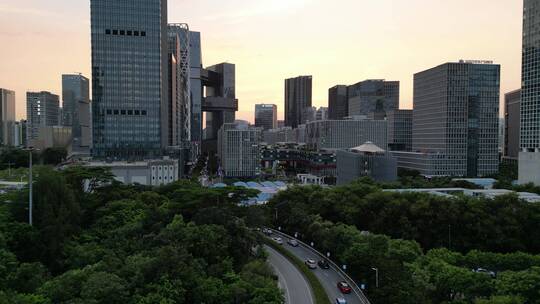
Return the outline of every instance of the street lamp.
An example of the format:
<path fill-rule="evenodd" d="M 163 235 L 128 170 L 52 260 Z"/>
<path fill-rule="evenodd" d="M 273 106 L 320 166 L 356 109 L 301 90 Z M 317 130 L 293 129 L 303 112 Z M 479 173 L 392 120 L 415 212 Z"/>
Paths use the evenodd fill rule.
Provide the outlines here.
<path fill-rule="evenodd" d="M 376 288 L 379 288 L 379 273 L 378 268 L 373 267 L 372 270 L 375 271 L 376 277 Z"/>
<path fill-rule="evenodd" d="M 29 152 L 29 183 L 28 181 L 29 187 L 29 225 L 33 227 L 33 176 L 32 172 L 33 162 L 32 155 L 33 157 L 33 151 L 38 151 L 38 149 L 34 149 L 33 147 L 29 147 L 25 150 Z"/>

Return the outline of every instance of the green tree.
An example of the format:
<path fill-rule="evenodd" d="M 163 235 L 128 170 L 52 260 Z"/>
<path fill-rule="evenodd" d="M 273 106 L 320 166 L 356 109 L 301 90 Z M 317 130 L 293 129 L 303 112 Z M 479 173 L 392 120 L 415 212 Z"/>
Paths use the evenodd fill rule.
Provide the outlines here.
<path fill-rule="evenodd" d="M 42 262 L 51 267 L 53 272 L 60 270 L 61 264 L 61 255 L 65 241 L 75 234 L 79 232 L 80 214 L 80 207 L 74 195 L 65 178 L 61 173 L 46 168 L 39 171 L 37 179 L 34 185 L 34 204 L 35 226 L 39 229 L 41 241 L 45 245 L 45 249 L 42 253 Z"/>
<path fill-rule="evenodd" d="M 46 148 L 41 154 L 41 159 L 44 165 L 52 165 L 54 166 L 59 164 L 66 160 L 68 154 L 66 149 L 64 148 Z"/>

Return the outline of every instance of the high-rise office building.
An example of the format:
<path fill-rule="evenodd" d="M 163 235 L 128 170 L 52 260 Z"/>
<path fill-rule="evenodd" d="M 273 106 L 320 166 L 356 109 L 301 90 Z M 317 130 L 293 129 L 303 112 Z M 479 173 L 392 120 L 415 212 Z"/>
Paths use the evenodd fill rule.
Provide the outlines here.
<path fill-rule="evenodd" d="M 384 116 L 387 111 L 399 109 L 399 103 L 400 85 L 399 81 L 371 80 L 365 80 L 348 87 L 348 116 L 367 115 L 375 113 Z"/>
<path fill-rule="evenodd" d="M 91 118 L 89 92 L 89 79 L 79 74 L 64 74 L 62 77 L 62 95 L 63 105 L 61 113 L 62 125 L 72 128 L 72 133 L 73 139 L 72 146 L 75 151 L 81 148 L 90 148 L 91 140 Z"/>
<path fill-rule="evenodd" d="M 393 110 L 387 112 L 388 130 L 388 142 L 389 150 L 394 151 L 412 151 L 412 134 L 413 114 L 413 110 Z"/>
<path fill-rule="evenodd" d="M 265 130 L 273 129 L 277 128 L 277 106 L 274 104 L 255 104 L 255 126 L 262 128 Z"/>
<path fill-rule="evenodd" d="M 384 149 L 388 147 L 387 134 L 387 122 L 383 120 L 353 119 L 349 120 L 326 120 L 309 122 L 305 126 L 305 141 L 308 146 L 314 150 L 325 149 L 349 149 L 360 145 L 368 141 L 372 142 L 376 145 Z"/>
<path fill-rule="evenodd" d="M 287 79 L 285 81 L 285 126 L 289 126 L 293 128 L 297 128 L 301 124 L 305 122 L 303 115 L 305 108 L 312 106 L 312 76 L 299 76 L 299 77 Z"/>
<path fill-rule="evenodd" d="M 192 143 L 201 145 L 200 144 L 203 138 L 202 127 L 202 122 L 203 116 L 202 112 L 203 92 L 203 86 L 201 78 L 201 73 L 203 68 L 202 63 L 201 36 L 199 32 L 189 31 L 189 43 L 190 85 L 191 117 L 190 125 L 191 123 L 190 134 Z"/>
<path fill-rule="evenodd" d="M 223 173 L 226 177 L 256 177 L 260 172 L 260 163 L 259 146 L 262 141 L 262 129 L 258 128 L 250 127 L 244 124 L 226 123 L 220 129 L 218 137 L 218 155 L 221 162 L 221 166 Z"/>
<path fill-rule="evenodd" d="M 12 133 L 10 130 L 14 127 L 16 111 L 15 106 L 15 92 L 10 90 L 0 88 L 0 145 L 14 145 Z"/>
<path fill-rule="evenodd" d="M 348 87 L 345 85 L 338 85 L 329 89 L 328 104 L 328 119 L 335 120 L 341 120 L 349 116 L 348 111 Z"/>
<path fill-rule="evenodd" d="M 500 74 L 500 66 L 490 62 L 480 61 L 461 61 L 457 63 L 446 63 L 414 75 L 413 146 L 414 153 L 407 152 L 394 154 L 403 156 L 411 166 L 407 169 L 415 169 L 426 175 L 461 176 L 473 177 L 490 175 L 497 172 L 499 163 L 498 142 Z M 404 162 L 400 160 L 402 167 Z"/>
<path fill-rule="evenodd" d="M 521 91 L 520 89 L 505 94 L 505 98 L 504 123 L 504 142 L 503 146 L 504 150 L 503 157 L 508 160 L 517 160 L 519 155 L 520 147 L 520 109 Z"/>
<path fill-rule="evenodd" d="M 519 155 L 519 183 L 526 183 L 532 182 L 540 186 L 540 88 L 540 67 L 538 63 L 540 62 L 540 33 L 538 29 L 540 26 L 540 2 L 536 0 L 524 0 L 523 27 L 522 64 L 522 87 L 520 107 L 520 146 L 522 151 Z"/>
<path fill-rule="evenodd" d="M 327 120 L 328 118 L 328 107 L 319 107 L 321 108 L 317 109 L 315 116 L 315 120 Z"/>
<path fill-rule="evenodd" d="M 59 113 L 59 96 L 45 91 L 40 92 L 27 92 L 27 133 L 28 145 L 32 145 L 32 140 L 38 140 L 40 135 L 40 128 L 58 126 L 60 122 Z"/>
<path fill-rule="evenodd" d="M 168 78 L 169 84 L 169 100 L 168 104 L 169 108 L 169 146 L 179 146 L 186 149 L 190 148 L 191 134 L 191 107 L 190 50 L 190 34 L 188 24 L 169 24 L 168 29 L 169 51 L 169 74 Z"/>
<path fill-rule="evenodd" d="M 315 107 L 304 107 L 301 114 L 302 120 L 301 124 L 305 124 L 309 122 L 314 121 L 316 120 L 317 108 Z"/>
<path fill-rule="evenodd" d="M 168 69 L 167 0 L 145 0 L 125 1 L 91 0 L 92 87 L 93 145 L 92 153 L 95 157 L 129 159 L 160 156 L 167 145 L 169 137 L 168 132 Z"/>
<path fill-rule="evenodd" d="M 15 121 L 13 128 L 12 129 L 13 142 L 13 146 L 18 147 L 26 147 L 27 145 L 27 121 L 25 120 Z"/>
<path fill-rule="evenodd" d="M 238 109 L 238 100 L 236 99 L 235 78 L 235 65 L 230 63 L 223 63 L 214 65 L 202 70 L 202 84 L 205 88 L 206 93 L 203 99 L 202 111 L 206 112 L 206 134 L 205 140 L 209 142 L 217 140 L 219 130 L 226 123 L 234 123 L 235 119 L 235 113 Z M 213 150 L 213 146 L 209 149 Z"/>

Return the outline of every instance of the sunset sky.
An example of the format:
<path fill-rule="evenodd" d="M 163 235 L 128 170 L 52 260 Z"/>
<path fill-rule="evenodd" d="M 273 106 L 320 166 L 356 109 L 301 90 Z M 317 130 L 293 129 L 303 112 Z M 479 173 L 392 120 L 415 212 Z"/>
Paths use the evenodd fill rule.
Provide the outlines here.
<path fill-rule="evenodd" d="M 313 102 L 315 106 L 327 106 L 327 89 L 337 84 L 350 84 L 367 79 L 401 80 L 401 108 L 412 108 L 412 74 L 443 63 L 463 59 L 480 59 L 491 60 L 502 65 L 501 94 L 520 87 L 522 0 L 239 0 L 169 0 L 169 22 L 184 22 L 189 24 L 191 29 L 202 33 L 203 62 L 205 66 L 223 62 L 236 63 L 237 96 L 240 103 L 239 118 L 253 121 L 254 103 L 276 103 L 282 117 L 284 79 L 300 75 L 313 75 Z M 0 87 L 16 91 L 18 118 L 25 118 L 25 92 L 31 90 L 46 90 L 61 95 L 61 73 L 81 72 L 90 78 L 90 21 L 89 0 L 0 0 Z"/>

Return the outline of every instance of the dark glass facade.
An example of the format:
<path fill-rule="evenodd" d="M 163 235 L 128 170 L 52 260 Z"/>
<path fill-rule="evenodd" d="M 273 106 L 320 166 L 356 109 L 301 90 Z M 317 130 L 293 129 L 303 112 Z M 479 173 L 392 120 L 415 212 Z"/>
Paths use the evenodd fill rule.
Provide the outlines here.
<path fill-rule="evenodd" d="M 255 104 L 255 126 L 258 127 L 265 129 L 263 130 L 273 129 L 277 128 L 277 106 L 274 104 Z"/>
<path fill-rule="evenodd" d="M 490 62 L 472 61 L 464 61 L 457 63 L 447 63 L 414 75 L 413 143 L 413 152 L 437 153 L 440 159 L 437 164 L 437 175 L 477 177 L 489 175 L 498 172 L 499 155 L 498 148 L 500 72 L 500 66 Z"/>
<path fill-rule="evenodd" d="M 540 56 L 540 20 L 540 2 L 537 0 L 524 0 L 523 37 L 522 64 L 522 78 L 521 109 L 521 140 L 520 145 L 523 150 L 534 153 L 535 149 L 540 149 Z"/>
<path fill-rule="evenodd" d="M 312 106 L 312 76 L 299 76 L 299 77 L 287 79 L 285 81 L 285 126 L 289 126 L 293 128 L 296 128 L 306 120 L 303 118 L 304 109 Z"/>
<path fill-rule="evenodd" d="M 375 113 L 380 113 L 384 117 L 386 112 L 399 109 L 399 105 L 400 85 L 399 81 L 371 80 L 365 80 L 348 87 L 348 116 L 363 115 L 367 115 Z"/>
<path fill-rule="evenodd" d="M 153 157 L 161 154 L 162 148 L 166 146 L 168 141 L 168 91 L 167 78 L 169 61 L 167 55 L 168 48 L 167 39 L 167 0 L 91 0 L 92 81 L 93 145 L 93 157 L 102 158 L 127 159 Z"/>
<path fill-rule="evenodd" d="M 89 132 L 90 124 L 90 114 L 89 83 L 89 79 L 79 74 L 66 74 L 62 76 L 62 96 L 63 104 L 62 111 L 63 117 L 61 118 L 63 126 L 72 126 L 73 148 L 84 146 L 84 147 L 88 147 L 90 143 L 90 136 Z"/>
<path fill-rule="evenodd" d="M 335 120 L 339 120 L 343 119 L 348 116 L 348 89 L 346 85 L 338 85 L 329 89 L 328 106 L 328 119 Z"/>

